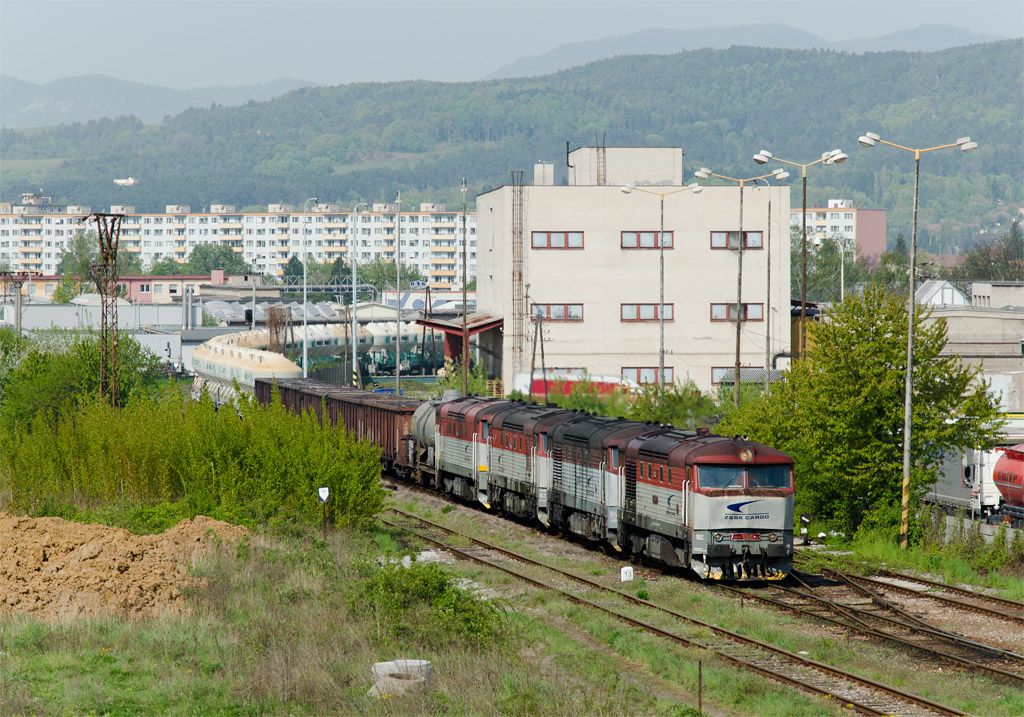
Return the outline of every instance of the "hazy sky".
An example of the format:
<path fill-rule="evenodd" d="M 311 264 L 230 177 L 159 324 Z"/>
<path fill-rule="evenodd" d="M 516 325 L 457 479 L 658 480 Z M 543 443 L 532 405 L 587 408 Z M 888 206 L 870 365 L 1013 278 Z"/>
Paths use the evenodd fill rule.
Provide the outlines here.
<path fill-rule="evenodd" d="M 287 2 L 205 2 L 133 0 L 129 2 L 0 0 L 0 72 L 33 82 L 45 82 L 62 77 L 90 73 L 179 88 L 258 83 L 285 76 L 326 84 L 410 79 L 475 80 L 519 57 L 542 53 L 562 44 L 622 34 L 653 27 L 689 29 L 768 23 L 786 24 L 831 40 L 874 37 L 924 24 L 946 24 L 1003 37 L 1024 35 L 1024 5 L 1021 1 L 883 0 L 745 1 L 679 0 L 675 2 L 573 1 L 486 1 L 318 2 L 298 0 Z"/>

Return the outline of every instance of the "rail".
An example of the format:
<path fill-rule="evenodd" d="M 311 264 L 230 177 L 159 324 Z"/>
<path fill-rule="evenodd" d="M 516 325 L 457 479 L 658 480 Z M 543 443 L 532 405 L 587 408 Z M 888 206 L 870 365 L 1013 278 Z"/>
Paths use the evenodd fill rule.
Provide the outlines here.
<path fill-rule="evenodd" d="M 616 596 L 625 601 L 672 617 L 716 636 L 716 640 L 683 636 L 595 602 L 580 595 L 474 553 L 416 529 L 382 518 L 382 522 L 396 529 L 405 531 L 465 559 L 499 570 L 540 588 L 554 592 L 575 603 L 597 610 L 629 624 L 684 646 L 705 649 L 742 668 L 839 702 L 863 714 L 874 715 L 919 715 L 923 714 L 964 715 L 959 710 L 807 658 L 694 618 L 585 577 L 528 557 L 400 509 L 392 508 L 391 512 L 408 520 L 417 521 L 435 531 L 467 540 L 480 547 L 524 564 L 542 568 L 592 589 Z"/>

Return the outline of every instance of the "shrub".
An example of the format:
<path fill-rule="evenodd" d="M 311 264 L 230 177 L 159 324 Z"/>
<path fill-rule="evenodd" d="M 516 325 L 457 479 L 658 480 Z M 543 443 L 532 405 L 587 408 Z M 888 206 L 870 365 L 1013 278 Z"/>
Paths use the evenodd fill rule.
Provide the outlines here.
<path fill-rule="evenodd" d="M 352 601 L 353 610 L 373 613 L 379 626 L 395 637 L 406 638 L 425 644 L 434 644 L 445 639 L 481 645 L 493 643 L 502 637 L 505 621 L 501 609 L 491 601 L 486 600 L 459 586 L 453 576 L 439 565 L 413 562 L 411 564 L 389 563 L 382 565 L 363 565 L 364 582 L 361 590 Z"/>
<path fill-rule="evenodd" d="M 208 399 L 192 403 L 171 387 L 154 397 L 137 395 L 122 409 L 112 408 L 97 397 L 51 418 L 40 412 L 30 424 L 0 430 L 0 494 L 8 499 L 10 508 L 28 513 L 81 517 L 90 512 L 116 518 L 116 523 L 149 532 L 174 520 L 200 513 L 248 525 L 280 521 L 319 522 L 321 514 L 315 491 L 322 485 L 331 488 L 328 516 L 333 523 L 364 525 L 383 507 L 384 493 L 380 485 L 380 456 L 377 447 L 356 440 L 341 427 L 321 426 L 313 415 L 296 416 L 277 403 L 266 407 L 244 401 L 238 410 L 217 410 Z"/>

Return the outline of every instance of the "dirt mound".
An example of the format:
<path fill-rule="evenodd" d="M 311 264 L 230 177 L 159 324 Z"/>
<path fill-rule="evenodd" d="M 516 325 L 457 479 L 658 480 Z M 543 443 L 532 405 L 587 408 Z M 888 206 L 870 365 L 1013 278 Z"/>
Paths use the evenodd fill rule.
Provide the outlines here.
<path fill-rule="evenodd" d="M 249 531 L 244 528 L 201 516 L 182 522 L 160 535 L 140 536 L 121 529 L 98 525 L 76 523 L 56 518 L 29 518 L 0 513 L 0 615 L 18 612 L 53 620 L 109 615 L 142 616 L 181 611 L 184 605 L 181 590 L 190 580 L 188 570 L 196 559 L 220 542 L 232 543 L 241 540 Z"/>

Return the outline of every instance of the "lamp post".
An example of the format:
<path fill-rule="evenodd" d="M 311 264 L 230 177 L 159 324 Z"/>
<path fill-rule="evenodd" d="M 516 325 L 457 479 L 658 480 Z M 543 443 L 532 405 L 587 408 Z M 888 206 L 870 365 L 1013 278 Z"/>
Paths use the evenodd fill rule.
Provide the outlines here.
<path fill-rule="evenodd" d="M 902 474 L 900 544 L 903 549 L 908 548 L 911 451 L 913 364 L 913 350 L 915 307 L 915 274 L 919 195 L 920 163 L 921 155 L 925 153 L 955 147 L 965 152 L 974 150 L 979 146 L 968 137 L 961 137 L 954 142 L 927 148 L 911 148 L 884 140 L 876 133 L 868 132 L 857 139 L 861 146 L 869 148 L 881 143 L 914 154 L 915 168 L 912 219 L 912 232 L 909 261 L 908 286 L 908 327 L 905 378 L 903 467 Z"/>
<path fill-rule="evenodd" d="M 840 304 L 845 300 L 845 257 L 846 239 L 845 237 L 833 236 L 832 238 L 836 243 L 839 250 L 841 263 L 840 268 Z"/>
<path fill-rule="evenodd" d="M 772 315 L 771 292 L 771 237 L 772 215 L 772 202 L 770 192 L 768 193 L 767 232 L 765 238 L 766 262 L 766 294 L 764 314 L 765 318 L 765 363 L 764 386 L 765 394 L 767 394 L 770 381 L 771 351 L 771 319 Z M 762 178 L 757 181 L 762 181 L 770 188 L 770 184 L 767 179 Z"/>
<path fill-rule="evenodd" d="M 737 295 L 735 315 L 736 323 L 733 402 L 735 407 L 739 407 L 740 397 L 740 377 L 741 361 L 740 356 L 743 313 L 742 308 L 742 263 L 745 240 L 743 232 L 743 190 L 747 183 L 754 182 L 760 179 L 773 178 L 780 180 L 786 179 L 789 175 L 783 168 L 779 168 L 769 173 L 748 178 L 736 178 L 716 173 L 705 167 L 701 167 L 694 175 L 699 179 L 706 179 L 714 177 L 737 184 L 739 188 L 739 227 L 737 241 L 738 256 L 737 275 Z M 728 237 L 725 244 L 728 248 Z"/>
<path fill-rule="evenodd" d="M 395 228 L 396 289 L 396 335 L 395 358 L 396 362 L 395 369 L 395 396 L 401 395 L 400 383 L 401 363 L 401 319 L 402 315 L 401 272 L 401 239 L 400 235 L 401 221 L 401 193 L 399 189 L 396 199 Z"/>
<path fill-rule="evenodd" d="M 358 214 L 360 207 L 367 207 L 366 203 L 358 203 L 353 207 L 350 220 L 348 249 L 351 272 L 351 299 L 350 314 L 352 343 L 351 347 L 352 361 L 352 383 L 354 388 L 360 388 L 357 346 L 358 342 L 356 310 L 357 292 L 357 275 L 356 262 L 357 226 Z"/>
<path fill-rule="evenodd" d="M 252 282 L 252 297 L 251 308 L 252 316 L 250 330 L 255 330 L 256 322 L 256 305 L 257 300 L 256 287 L 256 281 L 258 264 L 255 264 L 253 268 L 253 273 L 251 274 Z"/>
<path fill-rule="evenodd" d="M 463 176 L 460 190 L 462 194 L 462 241 L 463 245 L 462 250 L 462 362 L 462 396 L 468 396 L 469 353 L 468 344 L 469 339 L 468 332 L 468 298 L 467 294 L 468 274 L 468 243 L 466 226 L 467 214 L 467 184 Z"/>
<path fill-rule="evenodd" d="M 770 161 L 774 161 L 801 168 L 802 186 L 802 208 L 801 223 L 802 227 L 801 264 L 801 300 L 800 345 L 799 353 L 802 358 L 806 352 L 806 316 L 807 292 L 807 169 L 817 164 L 835 165 L 843 162 L 849 157 L 838 148 L 824 153 L 816 160 L 806 163 L 801 163 L 777 157 L 767 150 L 762 150 L 753 156 L 753 160 L 759 164 L 764 164 Z"/>
<path fill-rule="evenodd" d="M 315 207 L 318 203 L 317 198 L 313 197 L 306 200 L 304 204 L 303 211 L 304 216 L 302 240 L 303 266 L 303 345 L 302 356 L 302 374 L 303 378 L 308 378 L 308 323 L 307 318 L 308 314 L 307 293 L 307 249 L 306 238 L 308 227 L 304 226 L 308 223 L 309 206 L 311 202 Z"/>
<path fill-rule="evenodd" d="M 692 191 L 696 194 L 702 192 L 702 188 L 699 184 L 693 183 L 673 190 L 661 192 L 632 185 L 621 186 L 621 190 L 624 194 L 628 194 L 635 190 L 648 194 L 659 196 L 659 231 L 658 238 L 659 260 L 659 298 L 658 311 L 659 333 L 659 362 L 657 380 L 658 389 L 664 389 L 665 357 L 664 320 L 664 309 L 665 305 L 664 294 L 665 283 L 664 278 L 664 200 L 666 196 L 686 191 Z"/>

